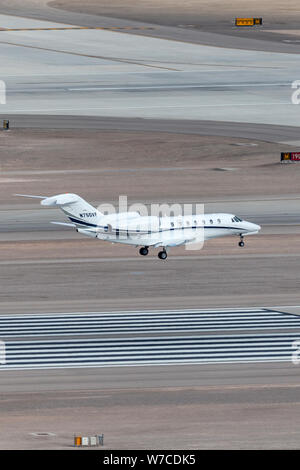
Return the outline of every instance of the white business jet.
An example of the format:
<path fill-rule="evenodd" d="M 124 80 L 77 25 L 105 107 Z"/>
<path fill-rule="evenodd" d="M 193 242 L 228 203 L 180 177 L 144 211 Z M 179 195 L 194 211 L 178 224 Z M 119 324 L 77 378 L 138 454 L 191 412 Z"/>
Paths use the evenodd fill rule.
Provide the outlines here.
<path fill-rule="evenodd" d="M 142 216 L 137 212 L 124 212 L 106 215 L 102 213 L 76 194 L 68 193 L 51 197 L 24 195 L 17 194 L 19 196 L 41 198 L 41 206 L 59 207 L 66 215 L 72 223 L 53 222 L 51 223 L 73 227 L 79 233 L 90 237 L 115 243 L 121 243 L 140 247 L 139 254 L 146 257 L 150 248 L 162 248 L 157 256 L 164 261 L 167 257 L 168 248 L 185 245 L 193 245 L 208 239 L 233 235 L 240 236 L 239 246 L 244 247 L 244 236 L 258 233 L 262 227 L 244 220 L 232 214 L 221 213 L 167 217 L 151 216 Z"/>

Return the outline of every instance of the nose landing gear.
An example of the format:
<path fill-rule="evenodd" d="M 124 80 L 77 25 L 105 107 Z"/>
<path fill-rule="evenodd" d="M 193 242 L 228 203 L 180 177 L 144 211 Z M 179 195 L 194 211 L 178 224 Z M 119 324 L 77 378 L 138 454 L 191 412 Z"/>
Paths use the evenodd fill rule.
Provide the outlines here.
<path fill-rule="evenodd" d="M 244 240 L 244 238 L 241 234 L 240 236 L 240 240 L 239 245 L 240 247 L 244 247 L 245 244 L 243 240 Z"/>

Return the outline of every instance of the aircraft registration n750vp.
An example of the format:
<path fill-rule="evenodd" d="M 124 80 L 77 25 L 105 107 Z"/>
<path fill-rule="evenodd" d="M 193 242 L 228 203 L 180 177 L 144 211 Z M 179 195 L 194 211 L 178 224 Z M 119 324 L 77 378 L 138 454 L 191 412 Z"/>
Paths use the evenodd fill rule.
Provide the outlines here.
<path fill-rule="evenodd" d="M 139 212 L 123 212 L 105 215 L 76 194 L 68 193 L 49 197 L 25 195 L 18 194 L 17 196 L 40 198 L 42 206 L 59 207 L 66 215 L 72 223 L 51 222 L 56 224 L 69 226 L 75 228 L 78 233 L 94 238 L 114 243 L 121 243 L 141 247 L 139 253 L 145 257 L 148 253 L 150 248 L 162 248 L 157 256 L 164 261 L 167 257 L 167 251 L 172 247 L 187 245 L 192 249 L 192 245 L 199 245 L 208 239 L 233 235 L 240 236 L 239 246 L 244 247 L 244 236 L 255 234 L 261 229 L 259 225 L 243 220 L 232 214 L 221 213 L 194 215 L 172 216 L 141 216 Z"/>

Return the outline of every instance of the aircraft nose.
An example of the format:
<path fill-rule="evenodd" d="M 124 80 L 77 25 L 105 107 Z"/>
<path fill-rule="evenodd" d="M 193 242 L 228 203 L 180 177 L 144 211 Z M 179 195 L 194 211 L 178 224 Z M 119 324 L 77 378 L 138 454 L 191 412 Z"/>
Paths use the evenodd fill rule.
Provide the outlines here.
<path fill-rule="evenodd" d="M 251 226 L 252 224 L 252 231 L 259 231 L 261 230 L 261 226 L 257 224 L 252 223 Z"/>

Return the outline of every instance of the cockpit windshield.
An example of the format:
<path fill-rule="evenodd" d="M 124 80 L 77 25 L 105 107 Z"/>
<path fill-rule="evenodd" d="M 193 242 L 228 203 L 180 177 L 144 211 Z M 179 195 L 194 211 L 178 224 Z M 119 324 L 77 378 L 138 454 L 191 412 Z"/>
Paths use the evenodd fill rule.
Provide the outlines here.
<path fill-rule="evenodd" d="M 232 221 L 237 222 L 242 222 L 242 219 L 238 218 L 240 217 L 234 216 L 232 219 Z"/>

